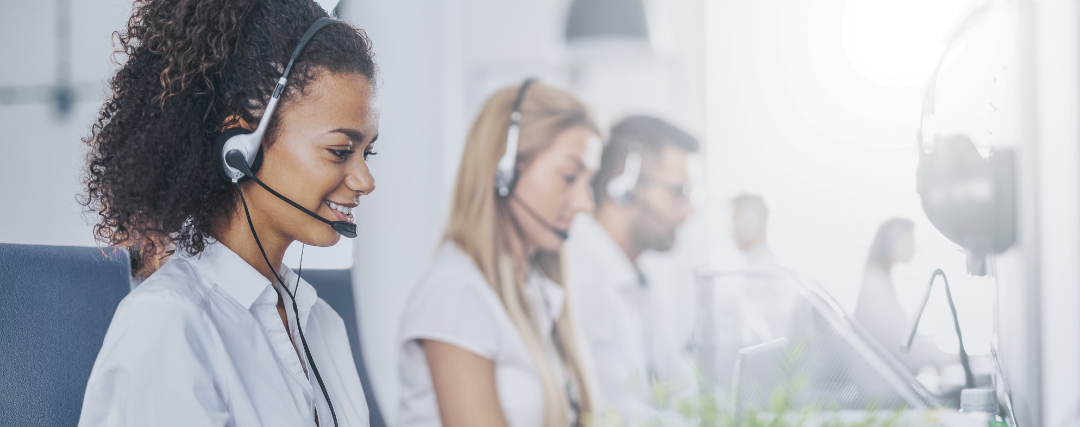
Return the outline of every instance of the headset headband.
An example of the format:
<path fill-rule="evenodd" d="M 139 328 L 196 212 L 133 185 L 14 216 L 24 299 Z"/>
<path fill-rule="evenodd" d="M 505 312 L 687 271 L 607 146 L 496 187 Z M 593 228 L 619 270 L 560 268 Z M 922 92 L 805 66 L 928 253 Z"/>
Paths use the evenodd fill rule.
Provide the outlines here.
<path fill-rule="evenodd" d="M 511 121 L 507 135 L 506 150 L 497 165 L 497 170 L 495 180 L 495 184 L 497 195 L 501 197 L 508 197 L 516 183 L 517 176 L 516 163 L 520 131 L 521 107 L 523 103 L 525 94 L 527 89 L 537 79 L 529 77 L 521 84 L 514 102 L 511 115 Z"/>
<path fill-rule="evenodd" d="M 286 66 L 274 89 L 271 97 L 255 131 L 249 134 L 231 136 L 221 150 L 221 160 L 225 174 L 235 182 L 244 177 L 244 173 L 228 165 L 225 161 L 225 154 L 233 150 L 238 150 L 242 152 L 248 165 L 253 165 L 261 144 L 262 139 L 286 85 L 288 75 L 294 63 L 310 40 L 319 30 L 337 20 L 323 16 L 309 26 L 294 49 Z"/>

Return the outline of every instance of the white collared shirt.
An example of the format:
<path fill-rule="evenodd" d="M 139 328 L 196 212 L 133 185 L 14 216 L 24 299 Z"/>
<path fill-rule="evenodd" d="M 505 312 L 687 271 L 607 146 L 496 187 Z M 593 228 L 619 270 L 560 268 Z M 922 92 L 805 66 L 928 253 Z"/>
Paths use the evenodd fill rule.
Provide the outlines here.
<path fill-rule="evenodd" d="M 453 345 L 494 362 L 497 391 L 502 412 L 509 427 L 540 427 L 543 417 L 543 401 L 542 386 L 530 355 L 521 337 L 499 299 L 471 258 L 452 243 L 445 243 L 429 266 L 426 273 L 413 291 L 404 311 L 401 326 L 401 355 L 399 362 L 401 389 L 398 425 L 404 427 L 433 427 L 442 425 L 426 357 L 419 340 L 435 340 Z M 551 338 L 554 322 L 563 309 L 565 296 L 563 288 L 537 273 L 529 275 L 526 293 L 538 316 L 537 323 L 558 381 L 566 381 L 566 371 L 556 352 Z"/>
<path fill-rule="evenodd" d="M 651 382 L 656 380 L 673 396 L 686 397 L 696 393 L 695 373 L 692 361 L 685 351 L 686 343 L 677 343 L 676 334 L 663 330 L 653 295 L 643 276 L 606 230 L 591 215 L 579 215 L 575 220 L 565 251 L 568 288 L 573 290 L 573 308 L 594 361 L 600 391 L 626 424 L 634 426 L 663 419 L 666 425 L 678 422 L 676 414 L 662 410 L 654 403 Z"/>
<path fill-rule="evenodd" d="M 576 314 L 596 365 L 596 374 L 601 393 L 629 425 L 636 425 L 654 416 L 656 412 L 652 403 L 649 383 L 652 371 L 649 344 L 649 333 L 646 328 L 649 309 L 648 290 L 633 263 L 602 227 L 591 216 L 581 215 L 576 220 L 566 247 L 567 280 L 570 287 L 574 290 Z"/>
<path fill-rule="evenodd" d="M 177 255 L 124 298 L 115 313 L 87 385 L 79 426 L 316 426 L 334 426 L 331 413 L 304 354 L 290 297 L 283 294 L 290 331 L 286 331 L 276 307 L 280 286 L 272 287 L 270 282 L 225 245 L 214 242 L 197 256 Z M 342 318 L 324 301 L 318 298 L 314 288 L 283 265 L 279 273 L 294 291 L 300 320 L 308 346 L 334 406 L 339 426 L 369 426 L 368 410 Z"/>

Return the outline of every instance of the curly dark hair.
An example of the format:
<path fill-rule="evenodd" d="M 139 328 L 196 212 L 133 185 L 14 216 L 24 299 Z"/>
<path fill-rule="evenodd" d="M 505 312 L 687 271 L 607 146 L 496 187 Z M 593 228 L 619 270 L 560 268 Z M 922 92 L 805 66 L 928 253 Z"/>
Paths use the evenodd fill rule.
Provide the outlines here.
<path fill-rule="evenodd" d="M 214 165 L 217 155 L 211 151 L 220 130 L 241 120 L 257 123 L 289 56 L 308 26 L 327 12 L 310 0 L 138 0 L 125 31 L 114 33 L 119 41 L 116 54 L 126 59 L 110 82 L 112 90 L 85 142 L 89 148 L 84 194 L 78 202 L 99 217 L 94 229 L 95 238 L 107 245 L 130 248 L 136 261 L 154 264 L 172 248 L 194 254 L 201 252 L 214 234 L 214 225 L 234 213 L 237 199 L 236 188 L 219 177 Z M 265 144 L 272 144 L 280 116 L 289 109 L 290 100 L 302 98 L 305 86 L 322 72 L 362 74 L 374 84 L 376 67 L 366 33 L 344 22 L 335 22 L 318 32 L 295 63 L 279 110 L 269 125 Z"/>

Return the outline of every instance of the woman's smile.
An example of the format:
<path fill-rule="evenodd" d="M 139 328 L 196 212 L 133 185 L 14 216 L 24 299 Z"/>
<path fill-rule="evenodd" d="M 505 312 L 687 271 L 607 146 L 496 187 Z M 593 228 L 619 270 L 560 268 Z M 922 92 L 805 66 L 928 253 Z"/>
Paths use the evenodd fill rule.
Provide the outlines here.
<path fill-rule="evenodd" d="M 346 204 L 340 204 L 327 200 L 323 203 L 330 208 L 331 213 L 337 221 L 353 222 L 354 217 L 352 211 L 357 205 L 356 203 Z"/>

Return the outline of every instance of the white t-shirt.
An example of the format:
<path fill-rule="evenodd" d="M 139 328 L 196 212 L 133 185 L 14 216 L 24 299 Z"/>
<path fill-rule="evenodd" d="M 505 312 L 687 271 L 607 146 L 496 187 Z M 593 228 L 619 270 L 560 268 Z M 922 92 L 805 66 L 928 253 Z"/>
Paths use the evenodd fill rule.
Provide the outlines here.
<path fill-rule="evenodd" d="M 441 426 L 437 403 L 425 354 L 419 340 L 435 340 L 456 346 L 494 362 L 497 392 L 504 417 L 509 427 L 540 427 L 543 416 L 543 399 L 542 386 L 529 352 L 501 302 L 471 258 L 450 242 L 444 244 L 413 292 L 404 311 L 401 326 L 402 353 L 399 362 L 401 392 L 398 424 L 403 427 L 424 426 Z M 551 339 L 554 322 L 565 305 L 563 288 L 538 274 L 530 274 L 526 293 L 538 317 L 537 322 L 557 378 L 565 384 L 566 372 Z"/>
<path fill-rule="evenodd" d="M 115 313 L 90 376 L 80 416 L 79 427 L 102 426 L 315 426 L 316 413 L 321 427 L 334 426 L 331 413 L 303 352 L 290 299 L 284 295 L 290 331 L 286 331 L 276 307 L 280 286 L 272 287 L 270 282 L 225 245 L 213 243 L 197 256 L 177 255 L 124 298 Z M 369 426 L 368 410 L 342 318 L 324 301 L 317 297 L 314 287 L 283 266 L 279 273 L 295 292 L 300 324 L 335 410 L 339 426 Z M 295 347 L 289 336 L 297 337 Z"/>

